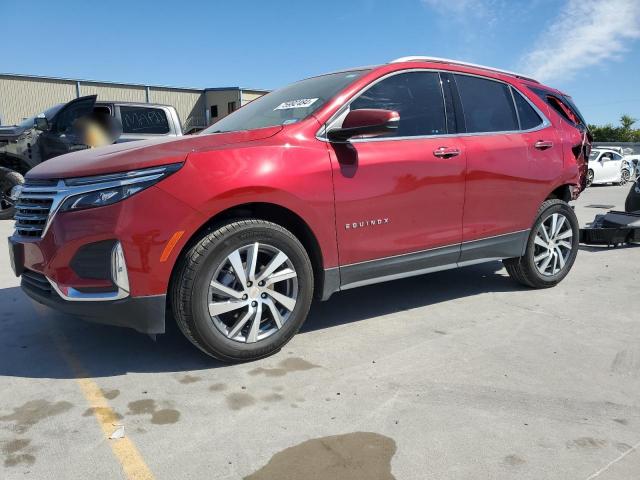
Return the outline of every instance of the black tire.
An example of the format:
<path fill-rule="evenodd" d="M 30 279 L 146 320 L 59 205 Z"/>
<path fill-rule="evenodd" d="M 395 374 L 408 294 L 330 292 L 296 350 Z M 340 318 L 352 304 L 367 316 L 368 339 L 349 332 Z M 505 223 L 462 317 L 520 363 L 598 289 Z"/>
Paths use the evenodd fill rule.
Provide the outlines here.
<path fill-rule="evenodd" d="M 539 210 L 529 236 L 525 252 L 522 257 L 506 259 L 502 261 L 511 278 L 526 286 L 534 288 L 548 288 L 556 285 L 565 278 L 571 269 L 577 255 L 579 243 L 579 226 L 577 218 L 573 210 L 566 202 L 556 199 L 551 199 L 544 201 Z M 534 257 L 536 246 L 535 240 L 541 224 L 551 217 L 555 213 L 561 213 L 568 221 L 572 232 L 571 243 L 571 250 L 568 254 L 565 264 L 558 272 L 552 275 L 543 275 L 535 264 Z"/>
<path fill-rule="evenodd" d="M 622 169 L 621 174 L 621 180 L 619 183 L 620 186 L 622 186 L 626 184 L 630 179 L 631 176 L 629 170 L 625 169 Z"/>
<path fill-rule="evenodd" d="M 15 214 L 15 209 L 9 195 L 13 187 L 24 183 L 24 177 L 17 172 L 4 168 L 0 168 L 0 220 L 12 220 Z"/>
<path fill-rule="evenodd" d="M 268 356 L 280 350 L 298 331 L 306 319 L 312 301 L 314 283 L 312 266 L 308 255 L 301 243 L 291 232 L 276 224 L 264 220 L 250 219 L 227 223 L 197 238 L 182 256 L 176 267 L 170 288 L 170 300 L 174 316 L 181 331 L 193 344 L 209 355 L 225 362 L 241 362 L 254 360 Z M 208 309 L 210 292 L 209 287 L 213 274 L 225 263 L 232 252 L 255 242 L 274 247 L 288 257 L 297 275 L 297 301 L 286 322 L 276 331 L 269 336 L 254 343 L 244 343 L 228 337 L 215 325 Z"/>
<path fill-rule="evenodd" d="M 625 202 L 625 212 L 640 212 L 640 178 L 632 185 Z"/>
<path fill-rule="evenodd" d="M 587 174 L 586 185 L 588 187 L 590 187 L 593 183 L 594 175 L 594 171 L 590 169 L 589 169 Z"/>

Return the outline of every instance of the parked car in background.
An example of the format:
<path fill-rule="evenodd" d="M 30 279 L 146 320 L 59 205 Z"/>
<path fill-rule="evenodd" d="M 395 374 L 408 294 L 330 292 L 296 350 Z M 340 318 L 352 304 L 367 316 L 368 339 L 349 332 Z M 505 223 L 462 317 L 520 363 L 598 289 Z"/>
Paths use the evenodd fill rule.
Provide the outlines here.
<path fill-rule="evenodd" d="M 627 154 L 623 157 L 630 167 L 631 171 L 631 175 L 632 179 L 640 176 L 640 155 L 632 154 Z"/>
<path fill-rule="evenodd" d="M 621 154 L 613 150 L 607 149 L 593 149 L 589 157 L 587 180 L 587 185 L 613 183 L 623 185 L 628 182 L 631 177 L 631 169 Z"/>
<path fill-rule="evenodd" d="M 201 134 L 162 141 L 147 141 L 73 153 L 42 163 L 29 172 L 16 207 L 19 213 L 9 247 L 13 265 L 24 291 L 39 303 L 96 321 L 156 334 L 165 332 L 165 309 L 169 308 L 185 336 L 202 351 L 225 361 L 246 361 L 270 355 L 287 343 L 304 323 L 313 298 L 327 299 L 336 291 L 431 272 L 502 259 L 511 278 L 531 288 L 547 288 L 556 285 L 569 273 L 578 252 L 579 226 L 570 202 L 584 189 L 591 140 L 583 118 L 568 95 L 524 76 L 491 68 L 431 57 L 406 57 L 375 67 L 360 68 L 309 78 L 263 96 L 212 125 Z"/>
<path fill-rule="evenodd" d="M 64 154 L 89 148 L 83 133 L 75 127 L 77 121 L 90 115 L 97 120 L 105 123 L 115 123 L 119 125 L 119 132 L 114 139 L 117 143 L 157 138 L 182 136 L 182 130 L 177 111 L 171 106 L 157 104 L 98 101 L 96 94 L 75 99 L 65 104 L 56 105 L 38 115 L 26 119 L 17 125 L 0 127 L 0 219 L 13 218 L 14 211 L 11 193 L 15 186 L 24 182 L 23 175 L 33 167 L 46 160 Z"/>

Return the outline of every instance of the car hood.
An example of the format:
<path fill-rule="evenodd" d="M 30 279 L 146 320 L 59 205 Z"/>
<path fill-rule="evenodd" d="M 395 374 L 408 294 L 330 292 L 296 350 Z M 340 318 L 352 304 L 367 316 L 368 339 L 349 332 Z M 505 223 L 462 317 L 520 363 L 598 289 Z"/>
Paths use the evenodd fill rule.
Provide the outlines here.
<path fill-rule="evenodd" d="M 13 140 L 17 138 L 29 129 L 27 127 L 15 126 L 0 126 L 0 140 Z"/>
<path fill-rule="evenodd" d="M 168 137 L 159 139 L 129 142 L 99 148 L 83 150 L 53 158 L 38 165 L 27 173 L 27 179 L 46 179 L 79 177 L 106 174 L 183 162 L 191 152 L 210 150 L 247 143 L 271 137 L 280 131 L 283 127 L 278 126 L 256 130 L 176 137 Z"/>

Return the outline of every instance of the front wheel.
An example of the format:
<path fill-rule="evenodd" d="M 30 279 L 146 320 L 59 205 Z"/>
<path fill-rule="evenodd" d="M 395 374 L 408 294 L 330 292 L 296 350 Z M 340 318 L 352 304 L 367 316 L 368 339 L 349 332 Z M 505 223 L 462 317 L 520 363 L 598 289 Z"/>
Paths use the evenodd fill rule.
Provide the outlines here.
<path fill-rule="evenodd" d="M 261 220 L 242 220 L 227 224 L 198 238 L 180 261 L 174 276 L 171 291 L 171 301 L 175 318 L 180 329 L 191 342 L 206 353 L 223 361 L 231 362 L 255 360 L 277 352 L 293 337 L 306 319 L 313 295 L 313 271 L 307 252 L 295 236 L 279 225 Z"/>
<path fill-rule="evenodd" d="M 522 257 L 507 259 L 503 261 L 509 275 L 518 282 L 524 285 L 535 288 L 547 288 L 557 285 L 570 271 L 577 255 L 579 240 L 579 226 L 577 218 L 573 210 L 566 202 L 555 199 L 546 201 L 542 204 L 530 233 L 525 252 Z"/>
<path fill-rule="evenodd" d="M 14 205 L 15 201 L 12 197 L 12 191 L 15 187 L 24 183 L 24 177 L 17 172 L 4 168 L 0 168 L 0 220 L 9 220 L 13 218 L 15 213 L 15 209 Z"/>

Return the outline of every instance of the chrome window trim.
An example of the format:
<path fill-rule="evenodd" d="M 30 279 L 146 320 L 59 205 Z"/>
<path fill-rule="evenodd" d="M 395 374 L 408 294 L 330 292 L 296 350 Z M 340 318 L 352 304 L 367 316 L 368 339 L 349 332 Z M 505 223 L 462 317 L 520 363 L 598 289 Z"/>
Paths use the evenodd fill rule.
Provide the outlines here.
<path fill-rule="evenodd" d="M 446 58 L 427 56 L 407 56 L 390 60 L 390 64 L 396 63 L 411 62 L 417 61 L 424 62 L 445 63 L 447 64 L 477 68 L 493 72 L 509 75 L 539 83 L 538 81 L 526 75 L 511 71 L 488 66 Z"/>
<path fill-rule="evenodd" d="M 416 140 L 446 138 L 496 135 L 533 133 L 550 127 L 552 124 L 544 113 L 513 85 L 505 81 L 481 75 L 447 70 L 442 70 L 430 68 L 410 68 L 391 72 L 386 74 L 367 85 L 336 111 L 316 132 L 316 138 L 321 141 L 328 143 L 363 143 L 367 142 Z M 542 123 L 536 127 L 525 130 L 521 130 L 461 133 L 411 136 L 393 137 L 384 137 L 357 139 L 350 140 L 345 142 L 332 142 L 327 138 L 326 133 L 340 117 L 353 101 L 357 99 L 369 89 L 384 79 L 400 74 L 411 72 L 437 72 L 441 81 L 441 73 L 450 73 L 454 75 L 464 75 L 502 83 L 514 90 L 523 97 L 542 119 Z M 443 100 L 446 110 L 446 102 L 441 82 L 441 90 L 443 94 Z M 514 108 L 517 116 L 517 109 L 515 103 L 512 98 Z"/>

